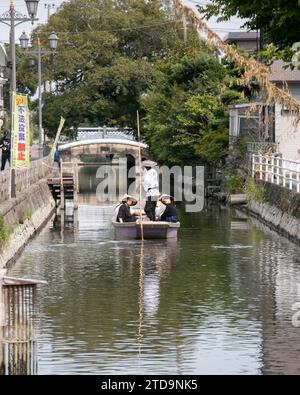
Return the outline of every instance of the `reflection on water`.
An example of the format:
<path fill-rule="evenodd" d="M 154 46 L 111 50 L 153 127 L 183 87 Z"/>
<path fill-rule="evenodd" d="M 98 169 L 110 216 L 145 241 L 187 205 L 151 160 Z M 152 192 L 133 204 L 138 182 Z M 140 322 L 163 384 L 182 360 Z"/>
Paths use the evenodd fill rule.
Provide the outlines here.
<path fill-rule="evenodd" d="M 292 326 L 293 304 L 299 300 L 297 285 L 300 281 L 299 248 L 279 237 L 269 234 L 227 209 L 213 206 L 198 214 L 182 214 L 182 226 L 178 242 L 158 241 L 115 241 L 110 223 L 113 207 L 81 203 L 78 213 L 78 230 L 67 229 L 63 232 L 48 227 L 28 246 L 10 274 L 45 279 L 49 285 L 40 289 L 38 306 L 41 316 L 38 329 L 39 341 L 39 374 L 172 374 L 231 373 L 300 373 L 300 329 Z"/>
<path fill-rule="evenodd" d="M 96 197 L 96 192 L 101 182 L 105 182 L 106 188 L 108 182 L 110 186 L 110 191 L 115 196 L 122 195 L 127 192 L 129 187 L 133 180 L 126 177 L 129 171 L 127 159 L 119 159 L 117 165 L 102 166 L 100 165 L 80 167 L 79 172 L 79 182 L 81 195 L 79 196 L 81 203 L 91 204 L 93 201 L 96 204 L 109 201 L 113 203 L 114 201 L 114 196 L 109 195 L 107 187 L 104 195 L 104 196 L 99 192 Z M 108 195 L 110 196 L 108 200 Z"/>

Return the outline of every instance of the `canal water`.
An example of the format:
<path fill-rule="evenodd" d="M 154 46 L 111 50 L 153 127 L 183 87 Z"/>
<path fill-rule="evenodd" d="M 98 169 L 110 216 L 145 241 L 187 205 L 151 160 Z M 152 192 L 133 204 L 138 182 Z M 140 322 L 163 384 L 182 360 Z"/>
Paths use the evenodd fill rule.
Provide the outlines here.
<path fill-rule="evenodd" d="M 38 374 L 277 374 L 300 373 L 300 321 L 297 313 L 300 309 L 300 259 L 299 248 L 237 212 L 218 206 L 209 205 L 199 214 L 181 213 L 182 223 L 178 241 L 151 241 L 141 242 L 115 241 L 111 224 L 113 205 L 99 205 L 91 193 L 81 196 L 77 226 L 65 223 L 65 229 L 53 228 L 51 222 L 28 246 L 9 274 L 46 280 L 48 285 L 39 287 L 38 307 Z"/>

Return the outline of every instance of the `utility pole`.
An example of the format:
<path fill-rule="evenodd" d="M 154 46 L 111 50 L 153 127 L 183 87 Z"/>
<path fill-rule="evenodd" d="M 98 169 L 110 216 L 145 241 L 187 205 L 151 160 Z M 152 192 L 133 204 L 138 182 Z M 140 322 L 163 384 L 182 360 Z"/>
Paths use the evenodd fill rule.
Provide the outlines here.
<path fill-rule="evenodd" d="M 20 41 L 21 47 L 27 55 L 32 55 L 38 57 L 38 86 L 39 120 L 39 157 L 41 158 L 43 157 L 44 145 L 45 138 L 43 129 L 42 108 L 42 59 L 44 56 L 55 55 L 58 43 L 58 38 L 55 32 L 52 32 L 48 39 L 49 39 L 49 43 L 51 50 L 43 49 L 41 45 L 41 41 L 38 37 L 37 44 L 37 48 L 32 48 L 28 49 L 29 42 L 30 40 L 24 31 L 21 37 L 20 36 Z"/>
<path fill-rule="evenodd" d="M 15 11 L 14 4 L 15 3 L 11 2 L 10 7 L 10 17 L 11 15 L 10 23 L 11 27 L 10 32 L 10 53 L 12 69 L 11 71 L 10 92 L 10 112 L 11 134 L 11 152 L 13 152 L 13 147 L 14 125 L 14 99 L 16 92 L 16 57 L 15 34 Z M 10 173 L 10 197 L 15 199 L 16 195 L 15 171 L 13 168 L 13 159 L 11 154 Z"/>
<path fill-rule="evenodd" d="M 42 120 L 42 65 L 41 46 L 41 42 L 39 37 L 38 40 L 38 69 L 38 85 L 39 87 L 38 92 L 39 112 L 39 157 L 42 158 L 44 153 L 44 140 L 45 140 L 43 127 Z"/>
<path fill-rule="evenodd" d="M 11 152 L 10 175 L 10 198 L 15 198 L 16 196 L 15 173 L 15 169 L 13 169 L 13 151 L 14 123 L 14 99 L 16 92 L 16 51 L 15 34 L 15 30 L 16 26 L 26 22 L 32 22 L 32 24 L 37 20 L 36 17 L 39 0 L 25 0 L 29 17 L 20 13 L 15 10 L 15 5 L 13 0 L 10 0 L 10 9 L 0 16 L 0 22 L 10 27 L 10 44 L 11 70 L 10 93 L 11 97 L 10 102 L 11 107 L 10 112 L 11 134 Z"/>
<path fill-rule="evenodd" d="M 48 23 L 51 15 L 51 9 L 54 10 L 56 6 L 52 3 L 44 3 L 45 10 L 46 8 L 47 10 L 47 21 Z M 44 80 L 43 87 L 45 93 L 48 89 L 46 80 L 45 82 Z M 49 92 L 52 92 L 52 84 L 50 80 L 48 83 L 49 85 Z"/>
<path fill-rule="evenodd" d="M 183 27 L 183 34 L 184 42 L 187 42 L 188 38 L 187 23 L 186 14 L 184 13 L 182 17 Z"/>
<path fill-rule="evenodd" d="M 44 3 L 44 5 L 47 10 L 47 22 L 48 22 L 51 15 L 51 9 L 55 9 L 55 4 L 49 3 Z"/>

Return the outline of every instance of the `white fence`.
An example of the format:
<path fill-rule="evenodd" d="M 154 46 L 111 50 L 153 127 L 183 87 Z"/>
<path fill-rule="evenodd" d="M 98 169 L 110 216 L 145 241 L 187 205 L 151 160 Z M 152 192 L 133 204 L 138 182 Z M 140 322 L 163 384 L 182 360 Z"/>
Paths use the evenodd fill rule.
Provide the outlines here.
<path fill-rule="evenodd" d="M 292 161 L 277 156 L 259 155 L 254 154 L 252 162 L 252 173 L 254 178 L 266 181 L 287 188 L 296 192 L 300 194 L 300 162 Z"/>

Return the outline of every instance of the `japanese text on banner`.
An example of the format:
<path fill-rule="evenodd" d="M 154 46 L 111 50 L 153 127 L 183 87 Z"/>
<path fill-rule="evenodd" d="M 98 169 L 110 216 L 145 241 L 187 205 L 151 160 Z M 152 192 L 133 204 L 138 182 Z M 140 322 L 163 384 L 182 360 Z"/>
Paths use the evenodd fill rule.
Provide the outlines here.
<path fill-rule="evenodd" d="M 23 170 L 28 169 L 30 165 L 30 128 L 29 115 L 28 100 L 27 96 L 16 94 L 15 93 L 13 102 L 14 108 L 14 112 L 13 145 L 12 150 L 13 148 L 12 169 Z"/>

